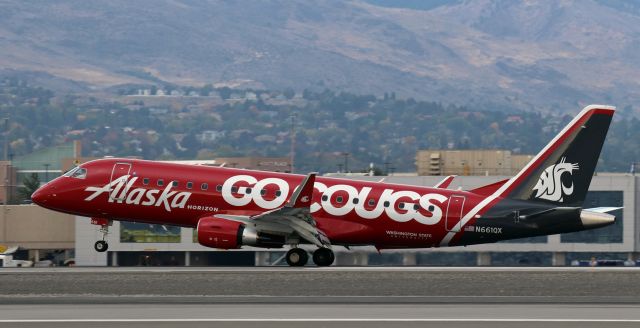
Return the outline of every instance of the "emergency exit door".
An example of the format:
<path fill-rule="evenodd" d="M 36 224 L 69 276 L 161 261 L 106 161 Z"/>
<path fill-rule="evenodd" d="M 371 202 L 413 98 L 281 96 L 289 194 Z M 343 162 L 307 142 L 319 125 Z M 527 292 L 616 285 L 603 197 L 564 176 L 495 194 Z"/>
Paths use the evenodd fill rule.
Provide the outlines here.
<path fill-rule="evenodd" d="M 112 170 L 110 181 L 111 190 L 116 192 L 111 192 L 109 195 L 110 200 L 122 201 L 126 194 L 126 192 L 122 192 L 121 188 L 127 188 L 127 182 L 130 177 L 131 167 L 131 163 L 119 163 L 121 162 L 115 164 Z M 122 183 L 116 182 L 117 181 L 122 181 Z M 113 189 L 117 188 L 118 190 Z"/>
<path fill-rule="evenodd" d="M 446 217 L 445 222 L 445 226 L 446 230 L 454 232 L 460 232 L 460 227 L 458 224 L 462 218 L 464 205 L 465 201 L 465 196 L 454 195 L 450 197 L 447 207 Z"/>

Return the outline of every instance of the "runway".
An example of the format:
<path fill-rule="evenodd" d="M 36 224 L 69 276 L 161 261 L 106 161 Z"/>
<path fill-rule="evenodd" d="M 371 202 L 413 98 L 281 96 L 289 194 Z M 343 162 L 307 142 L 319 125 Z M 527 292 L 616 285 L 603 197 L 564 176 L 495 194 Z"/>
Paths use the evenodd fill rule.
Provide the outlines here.
<path fill-rule="evenodd" d="M 550 325 L 568 327 L 635 327 L 640 324 L 640 306 L 634 305 L 617 306 L 607 305 L 579 305 L 563 304 L 529 305 L 525 304 L 509 305 L 461 304 L 457 305 L 397 304 L 379 304 L 370 305 L 355 304 L 300 304 L 294 305 L 262 304 L 180 304 L 96 305 L 79 304 L 74 306 L 60 305 L 0 305 L 0 327 L 85 327 L 90 325 L 94 327 L 201 327 L 213 325 L 227 327 L 298 327 L 302 324 L 308 327 L 412 327 L 423 326 L 427 323 L 445 327 L 539 327 Z"/>
<path fill-rule="evenodd" d="M 426 325 L 445 327 L 540 327 L 544 326 L 579 327 L 637 327 L 640 323 L 640 270 L 632 268 L 345 268 L 44 268 L 0 269 L 0 327 L 171 327 L 284 327 L 422 327 Z"/>

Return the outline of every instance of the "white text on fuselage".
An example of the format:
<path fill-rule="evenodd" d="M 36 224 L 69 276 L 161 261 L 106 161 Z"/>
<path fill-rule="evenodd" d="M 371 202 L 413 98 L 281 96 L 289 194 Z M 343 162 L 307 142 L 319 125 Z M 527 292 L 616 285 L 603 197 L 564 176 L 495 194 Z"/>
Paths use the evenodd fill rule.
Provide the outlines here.
<path fill-rule="evenodd" d="M 89 191 L 94 193 L 85 198 L 85 201 L 90 201 L 104 193 L 109 194 L 108 201 L 113 202 L 146 206 L 164 206 L 165 210 L 170 212 L 172 208 L 184 208 L 192 192 L 182 192 L 172 191 L 172 185 L 170 182 L 164 190 L 139 188 L 130 189 L 138 178 L 136 177 L 123 176 L 115 179 L 108 184 L 102 187 L 87 187 L 84 191 Z"/>
<path fill-rule="evenodd" d="M 406 222 L 413 220 L 426 225 L 435 225 L 441 220 L 443 213 L 441 206 L 448 198 L 442 194 L 432 193 L 421 195 L 413 191 L 395 191 L 391 189 L 385 189 L 376 201 L 374 206 L 366 206 L 372 187 L 363 187 L 359 190 L 350 185 L 338 184 L 328 187 L 323 183 L 315 182 L 314 187 L 321 196 L 326 196 L 329 201 L 314 202 L 309 209 L 313 213 L 321 209 L 333 216 L 343 216 L 354 211 L 360 217 L 366 219 L 377 219 L 384 213 L 391 219 L 398 222 Z M 248 175 L 238 175 L 227 178 L 222 187 L 222 194 L 224 201 L 233 206 L 241 207 L 253 203 L 259 207 L 266 210 L 274 209 L 283 206 L 287 199 L 290 187 L 286 181 L 278 178 L 267 178 L 260 180 Z M 281 193 L 272 199 L 265 199 L 262 190 L 271 184 L 278 187 Z M 342 204 L 334 204 L 330 201 L 333 195 L 338 192 L 345 196 Z M 407 208 L 399 209 L 395 206 L 401 203 L 412 204 Z M 246 186 L 239 188 L 238 183 Z M 238 194 L 232 191 L 237 188 Z M 353 201 L 357 198 L 358 202 Z"/>

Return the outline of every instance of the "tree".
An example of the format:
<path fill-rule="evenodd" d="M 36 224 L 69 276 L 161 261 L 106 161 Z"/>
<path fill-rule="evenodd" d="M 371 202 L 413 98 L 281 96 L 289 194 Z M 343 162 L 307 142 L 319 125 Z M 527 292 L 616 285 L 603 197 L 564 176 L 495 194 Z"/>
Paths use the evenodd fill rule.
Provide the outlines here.
<path fill-rule="evenodd" d="M 222 88 L 217 89 L 218 93 L 219 93 L 221 98 L 225 100 L 229 99 L 231 95 L 232 91 L 230 88 L 226 87 L 222 87 Z"/>
<path fill-rule="evenodd" d="M 40 187 L 40 181 L 37 173 L 32 173 L 30 177 L 26 178 L 23 182 L 24 186 L 18 189 L 18 193 L 21 199 L 24 200 L 29 200 L 31 199 L 31 195 Z"/>
<path fill-rule="evenodd" d="M 291 99 L 295 96 L 295 92 L 292 88 L 288 88 L 284 90 L 283 94 L 286 98 L 290 100 Z"/>
<path fill-rule="evenodd" d="M 213 93 L 214 89 L 212 85 L 213 84 L 206 84 L 201 88 L 200 93 L 200 95 L 203 96 L 209 96 L 212 91 Z"/>

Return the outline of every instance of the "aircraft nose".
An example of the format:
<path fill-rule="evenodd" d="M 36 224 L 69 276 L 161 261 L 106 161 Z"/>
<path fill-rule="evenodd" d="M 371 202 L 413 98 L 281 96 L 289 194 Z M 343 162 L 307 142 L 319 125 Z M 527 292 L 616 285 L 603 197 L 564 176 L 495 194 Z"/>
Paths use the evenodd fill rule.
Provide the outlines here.
<path fill-rule="evenodd" d="M 51 193 L 50 189 L 48 185 L 44 185 L 37 189 L 31 196 L 31 198 L 32 202 L 36 204 L 44 207 L 46 204 L 51 195 Z"/>

